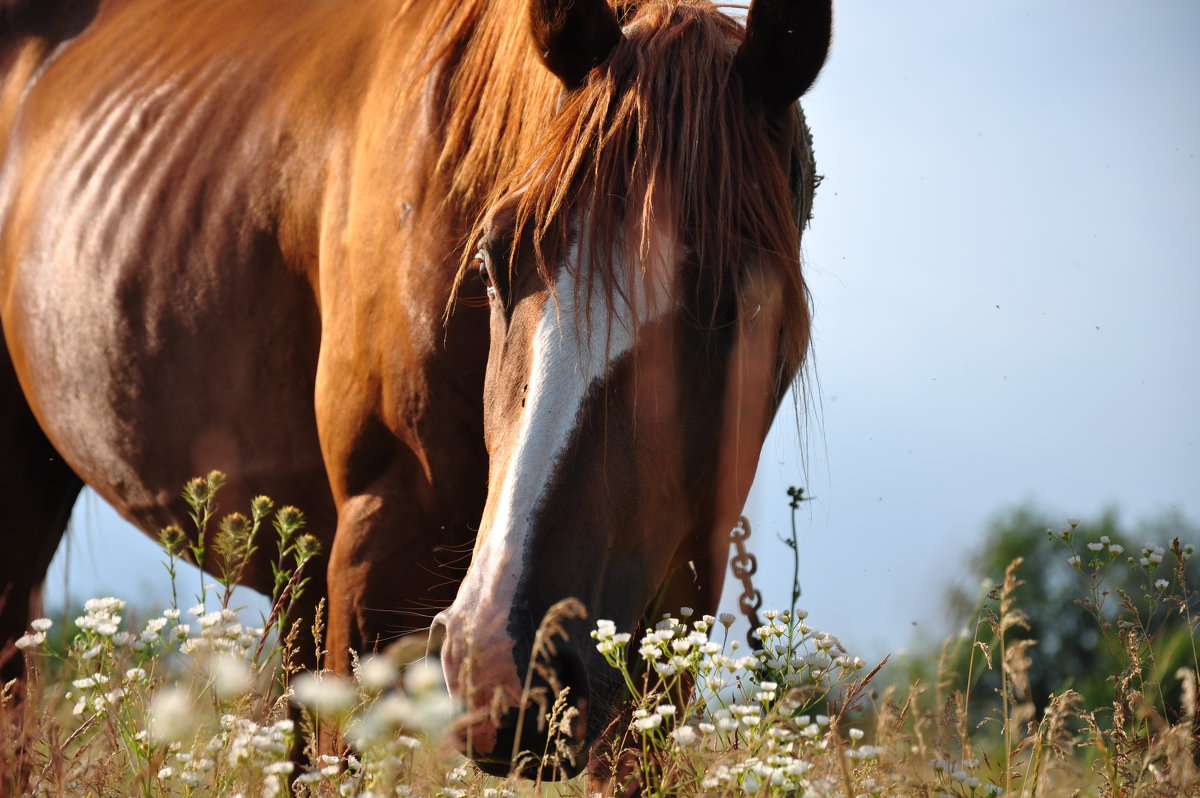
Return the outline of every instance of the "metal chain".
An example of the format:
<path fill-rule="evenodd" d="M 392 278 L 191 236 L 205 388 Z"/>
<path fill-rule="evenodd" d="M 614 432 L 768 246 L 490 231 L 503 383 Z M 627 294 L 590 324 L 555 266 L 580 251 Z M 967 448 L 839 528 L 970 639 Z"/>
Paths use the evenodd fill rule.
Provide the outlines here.
<path fill-rule="evenodd" d="M 752 578 L 757 570 L 757 560 L 754 554 L 749 551 L 746 544 L 751 535 L 751 527 L 747 518 L 742 515 L 730 535 L 735 552 L 730 561 L 730 565 L 733 575 L 742 583 L 743 591 L 739 599 L 739 608 L 751 623 L 747 635 L 747 642 L 754 651 L 762 651 L 762 641 L 755 632 L 762 625 L 757 611 L 762 608 L 763 600 L 761 592 L 754 588 Z"/>

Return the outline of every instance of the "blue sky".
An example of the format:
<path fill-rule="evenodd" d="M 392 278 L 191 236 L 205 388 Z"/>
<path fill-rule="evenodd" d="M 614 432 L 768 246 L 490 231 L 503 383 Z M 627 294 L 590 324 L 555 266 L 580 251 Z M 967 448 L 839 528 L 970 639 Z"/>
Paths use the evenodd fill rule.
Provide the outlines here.
<path fill-rule="evenodd" d="M 791 413 L 783 412 L 766 446 L 749 505 L 768 604 L 786 604 L 791 555 L 772 537 L 788 527 L 785 486 L 804 483 L 815 498 L 800 513 L 802 602 L 816 625 L 838 635 L 857 653 L 876 656 L 907 646 L 915 630 L 934 637 L 945 631 L 940 599 L 995 512 L 1029 500 L 1060 516 L 1090 517 L 1113 505 L 1130 521 L 1172 509 L 1200 521 L 1200 105 L 1194 97 L 1200 78 L 1200 4 L 1190 0 L 1119 3 L 1114 0 L 845 1 L 838 5 L 835 44 L 825 73 L 805 101 L 823 182 L 804 248 L 815 309 L 814 392 L 799 436 Z M 71 540 L 70 593 L 77 595 L 162 596 L 163 577 L 156 548 L 89 494 L 78 505 Z M 51 604 L 63 595 L 65 559 L 61 550 L 47 584 Z"/>

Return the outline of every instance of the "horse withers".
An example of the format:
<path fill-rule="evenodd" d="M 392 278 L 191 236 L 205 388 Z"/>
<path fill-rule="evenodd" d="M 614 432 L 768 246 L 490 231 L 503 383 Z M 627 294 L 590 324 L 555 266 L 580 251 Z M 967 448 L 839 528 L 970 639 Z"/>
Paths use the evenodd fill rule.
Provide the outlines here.
<path fill-rule="evenodd" d="M 535 0 L 520 8 L 495 0 L 2 0 L 0 21 L 0 313 L 7 349 L 0 367 L 0 498 L 3 676 L 21 673 L 13 646 L 81 485 L 88 484 L 149 534 L 187 517 L 177 490 L 190 476 L 220 468 L 230 476 L 222 497 L 235 507 L 261 492 L 305 508 L 328 553 L 311 595 L 327 594 L 329 665 L 347 674 L 352 650 L 366 653 L 434 620 L 444 630 L 446 679 L 464 710 L 461 745 L 489 772 L 509 773 L 515 754 L 544 751 L 545 730 L 523 720 L 535 688 L 564 689 L 573 708 L 568 773 L 612 720 L 621 696 L 575 612 L 556 621 L 560 638 L 531 658 L 535 634 L 546 612 L 568 599 L 631 632 L 656 600 L 712 609 L 721 585 L 727 535 L 745 499 L 767 428 L 808 348 L 808 306 L 798 253 L 815 183 L 809 136 L 796 100 L 813 82 L 829 49 L 829 0 L 755 0 L 744 27 L 702 0 Z M 247 585 L 270 589 L 266 557 L 245 571 Z M 457 560 L 474 546 L 465 578 Z"/>

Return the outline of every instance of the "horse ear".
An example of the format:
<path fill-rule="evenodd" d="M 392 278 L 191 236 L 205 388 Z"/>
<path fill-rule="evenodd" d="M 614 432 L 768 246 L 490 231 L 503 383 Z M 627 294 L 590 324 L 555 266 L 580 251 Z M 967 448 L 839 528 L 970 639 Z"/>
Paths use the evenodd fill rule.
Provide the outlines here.
<path fill-rule="evenodd" d="M 830 45 L 832 26 L 832 0 L 754 0 L 749 8 L 745 39 L 735 55 L 734 67 L 740 74 L 748 90 L 761 98 L 770 106 L 782 109 L 793 103 L 811 87 L 826 59 Z"/>
<path fill-rule="evenodd" d="M 606 58 L 623 36 L 615 15 L 605 0 L 530 0 L 530 24 L 535 46 L 547 68 L 559 78 L 569 91 L 582 85 L 589 71 Z"/>

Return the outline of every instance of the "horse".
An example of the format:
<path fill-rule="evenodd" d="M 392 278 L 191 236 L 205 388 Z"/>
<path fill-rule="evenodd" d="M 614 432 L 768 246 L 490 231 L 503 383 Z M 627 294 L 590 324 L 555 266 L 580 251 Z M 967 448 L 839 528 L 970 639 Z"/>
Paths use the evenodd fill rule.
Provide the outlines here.
<path fill-rule="evenodd" d="M 744 25 L 705 0 L 104 0 L 0 0 L 0 486 L 1 678 L 19 678 L 24 663 L 15 650 L 78 492 L 86 484 L 149 535 L 188 516 L 178 488 L 195 474 L 224 470 L 226 508 L 261 494 L 304 508 L 325 549 L 300 617 L 313 618 L 316 596 L 327 596 L 326 666 L 348 675 L 353 652 L 372 652 L 408 630 L 439 626 L 447 685 L 464 713 L 458 743 L 486 772 L 509 774 L 516 751 L 544 751 L 546 730 L 522 721 L 530 673 L 560 689 L 573 710 L 568 747 L 582 756 L 616 716 L 621 689 L 587 639 L 583 609 L 558 614 L 555 641 L 532 653 L 540 621 L 570 601 L 630 632 L 658 605 L 715 609 L 728 550 L 727 534 L 744 503 L 768 427 L 809 351 L 809 301 L 799 255 L 816 181 L 810 135 L 797 100 L 814 82 L 830 48 L 830 0 L 753 0 Z M 271 563 L 261 555 L 243 572 L 243 584 L 269 592 Z"/>

